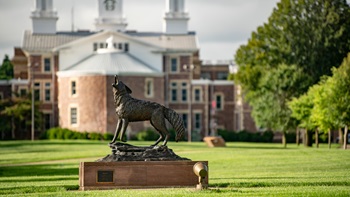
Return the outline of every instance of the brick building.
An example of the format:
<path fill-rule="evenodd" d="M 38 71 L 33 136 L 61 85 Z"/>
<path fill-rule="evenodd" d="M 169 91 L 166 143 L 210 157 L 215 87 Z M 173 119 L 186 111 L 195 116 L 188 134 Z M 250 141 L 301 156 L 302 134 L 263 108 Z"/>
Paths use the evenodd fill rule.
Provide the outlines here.
<path fill-rule="evenodd" d="M 36 9 L 32 12 L 33 30 L 25 32 L 22 46 L 15 48 L 15 55 L 13 61 L 15 72 L 15 78 L 21 81 L 17 91 L 29 91 L 33 89 L 37 100 L 42 101 L 41 110 L 43 111 L 46 128 L 57 126 L 83 131 L 114 132 L 117 121 L 113 104 L 112 88 L 111 84 L 115 75 L 133 90 L 133 97 L 157 102 L 175 110 L 183 117 L 185 125 L 190 132 L 193 140 L 198 140 L 207 135 L 214 134 L 215 129 L 240 130 L 245 128 L 254 131 L 255 127 L 250 116 L 250 110 L 242 104 L 239 93 L 239 88 L 234 86 L 233 82 L 226 80 L 232 62 L 222 62 L 218 64 L 201 63 L 199 49 L 195 32 L 189 32 L 187 28 L 189 17 L 184 8 L 184 0 L 167 0 L 163 32 L 146 32 L 128 31 L 126 20 L 123 16 L 122 1 L 112 6 L 104 0 L 98 0 L 99 16 L 96 20 L 96 31 L 56 32 L 57 13 L 53 8 L 52 0 L 37 0 Z M 129 123 L 128 132 L 132 133 L 150 127 L 149 122 Z"/>

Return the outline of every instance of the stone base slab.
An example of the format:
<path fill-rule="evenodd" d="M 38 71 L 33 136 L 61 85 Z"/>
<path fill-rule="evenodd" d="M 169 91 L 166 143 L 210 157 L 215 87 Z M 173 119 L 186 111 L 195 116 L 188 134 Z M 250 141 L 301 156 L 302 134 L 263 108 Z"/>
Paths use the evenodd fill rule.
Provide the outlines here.
<path fill-rule="evenodd" d="M 116 189 L 117 188 L 152 188 L 175 187 L 191 187 L 195 188 L 199 181 L 199 179 L 193 171 L 193 166 L 199 161 L 124 161 L 120 162 L 81 162 L 79 169 L 79 180 L 80 190 Z M 208 184 L 208 175 L 203 179 L 203 183 Z M 208 161 L 201 161 L 204 163 L 208 166 Z"/>
<path fill-rule="evenodd" d="M 225 141 L 221 136 L 208 136 L 204 138 L 203 141 L 205 141 L 208 147 L 224 147 L 226 146 Z"/>

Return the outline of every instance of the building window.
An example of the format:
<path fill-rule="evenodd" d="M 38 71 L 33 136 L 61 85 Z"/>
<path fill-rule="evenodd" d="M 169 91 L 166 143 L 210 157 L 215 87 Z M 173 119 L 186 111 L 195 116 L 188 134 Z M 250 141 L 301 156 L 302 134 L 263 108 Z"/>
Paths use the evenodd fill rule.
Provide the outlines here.
<path fill-rule="evenodd" d="M 171 92 L 170 97 L 171 95 L 171 101 L 176 102 L 177 100 L 177 83 L 173 82 L 172 84 L 171 82 Z"/>
<path fill-rule="evenodd" d="M 183 120 L 184 126 L 187 130 L 188 128 L 188 114 L 184 114 L 186 113 L 182 114 L 181 115 Z"/>
<path fill-rule="evenodd" d="M 145 96 L 149 98 L 154 96 L 154 86 L 153 79 L 146 79 L 145 86 Z"/>
<path fill-rule="evenodd" d="M 98 47 L 98 43 L 93 43 L 93 51 L 97 51 Z"/>
<path fill-rule="evenodd" d="M 76 90 L 76 81 L 71 81 L 71 94 L 72 96 L 76 95 L 77 91 Z"/>
<path fill-rule="evenodd" d="M 106 42 L 103 42 L 99 43 L 99 48 L 104 49 L 102 48 L 107 48 L 108 44 Z"/>
<path fill-rule="evenodd" d="M 172 65 L 170 65 L 171 69 L 170 67 L 171 72 L 177 72 L 178 70 L 178 65 L 177 61 L 178 63 L 177 58 L 171 58 L 170 64 Z"/>
<path fill-rule="evenodd" d="M 216 109 L 220 109 L 218 110 L 223 109 L 223 96 L 221 95 L 216 95 L 215 99 L 216 101 Z"/>
<path fill-rule="evenodd" d="M 77 123 L 77 116 L 78 116 L 77 112 L 77 108 L 75 107 L 71 107 L 70 110 L 70 121 L 71 125 L 76 125 Z"/>
<path fill-rule="evenodd" d="M 129 51 L 129 44 L 128 43 L 124 43 L 124 51 L 127 52 Z"/>
<path fill-rule="evenodd" d="M 40 84 L 41 83 L 38 82 L 34 83 L 34 95 L 35 101 L 39 101 L 40 99 Z"/>
<path fill-rule="evenodd" d="M 199 102 L 201 101 L 201 89 L 197 88 L 195 89 L 194 90 L 194 101 Z"/>
<path fill-rule="evenodd" d="M 44 114 L 44 122 L 45 130 L 47 130 L 51 128 L 51 114 Z"/>
<path fill-rule="evenodd" d="M 46 84 L 45 82 L 45 101 L 51 101 L 51 83 L 47 82 Z"/>
<path fill-rule="evenodd" d="M 27 95 L 27 90 L 25 89 L 20 89 L 19 93 L 21 97 L 23 97 Z"/>
<path fill-rule="evenodd" d="M 44 72 L 51 72 L 51 59 L 49 58 L 44 58 Z"/>
<path fill-rule="evenodd" d="M 199 113 L 195 113 L 194 116 L 195 116 L 194 119 L 194 129 L 196 130 L 200 130 L 201 128 L 201 114 Z"/>
<path fill-rule="evenodd" d="M 200 76 L 201 78 L 206 79 L 211 79 L 211 74 L 208 72 L 202 72 Z"/>
<path fill-rule="evenodd" d="M 228 73 L 226 72 L 218 72 L 217 75 L 217 79 L 222 80 L 226 80 L 228 75 Z"/>
<path fill-rule="evenodd" d="M 122 50 L 123 48 L 123 47 L 122 43 L 118 43 L 118 49 Z"/>
<path fill-rule="evenodd" d="M 187 101 L 187 83 L 183 82 L 182 85 L 181 89 L 182 87 L 181 93 L 182 91 L 182 101 L 185 101 L 183 102 Z"/>

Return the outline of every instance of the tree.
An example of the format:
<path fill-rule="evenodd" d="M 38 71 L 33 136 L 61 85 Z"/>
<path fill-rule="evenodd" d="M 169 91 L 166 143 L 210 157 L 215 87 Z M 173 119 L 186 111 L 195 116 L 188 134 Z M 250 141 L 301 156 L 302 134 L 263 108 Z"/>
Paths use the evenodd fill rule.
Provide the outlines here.
<path fill-rule="evenodd" d="M 270 114 L 278 114 L 274 108 L 276 103 L 273 103 L 278 97 L 286 99 L 282 102 L 286 102 L 292 97 L 279 97 L 283 94 L 290 95 L 290 91 L 294 90 L 293 96 L 297 97 L 306 92 L 308 88 L 319 81 L 321 76 L 331 74 L 331 68 L 335 66 L 339 66 L 343 57 L 347 54 L 350 43 L 350 9 L 345 0 L 281 0 L 269 18 L 267 23 L 257 28 L 256 32 L 253 32 L 247 44 L 240 47 L 235 55 L 235 60 L 239 67 L 238 73 L 234 77 L 237 84 L 241 85 L 247 101 L 252 107 L 252 112 L 255 122 L 270 126 L 276 123 Z M 288 88 L 281 88 L 278 95 L 271 95 L 272 91 L 265 91 L 264 82 L 267 76 L 273 77 L 272 72 L 281 65 L 295 65 L 297 69 L 302 71 L 303 76 L 300 76 L 300 83 L 293 83 L 289 84 Z M 287 77 L 284 81 L 289 81 Z"/>
<path fill-rule="evenodd" d="M 339 68 L 333 68 L 332 70 L 333 74 L 332 78 L 331 91 L 329 97 L 332 108 L 332 117 L 334 117 L 334 121 L 339 125 L 345 127 L 344 138 L 344 149 L 348 148 L 347 147 L 348 135 L 348 128 L 350 125 L 350 68 L 350 52 Z"/>
<path fill-rule="evenodd" d="M 288 101 L 295 97 L 299 96 L 299 92 L 304 90 L 303 84 L 304 76 L 300 69 L 295 66 L 289 66 L 282 64 L 276 68 L 272 68 L 268 70 L 259 82 L 259 89 L 247 93 L 246 97 L 253 108 L 252 116 L 253 116 L 258 126 L 282 132 L 283 136 L 282 144 L 286 147 L 286 134 L 295 124 L 295 119 L 291 115 L 291 111 L 288 105 Z"/>
<path fill-rule="evenodd" d="M 298 120 L 298 127 L 306 129 L 305 130 L 306 134 L 304 140 L 304 145 L 307 146 L 311 146 L 312 144 L 311 138 L 312 134 L 311 130 L 314 130 L 316 126 L 315 125 L 312 121 L 311 118 L 312 111 L 314 107 L 314 103 L 313 102 L 314 96 L 312 93 L 308 92 L 298 97 L 293 98 L 289 103 L 288 101 L 288 105 L 292 111 L 292 112 L 291 116 Z"/>
<path fill-rule="evenodd" d="M 269 67 L 275 67 L 282 63 L 289 65 L 295 65 L 303 70 L 310 77 L 309 86 L 318 82 L 321 76 L 331 74 L 331 68 L 335 66 L 339 66 L 342 60 L 347 54 L 350 42 L 350 10 L 349 6 L 345 0 L 281 0 L 269 18 L 267 23 L 262 26 L 258 27 L 257 31 L 253 33 L 247 44 L 240 47 L 235 56 L 235 60 L 240 67 L 239 72 L 245 72 L 244 67 L 264 66 L 264 68 Z"/>
<path fill-rule="evenodd" d="M 15 97 L 11 99 L 5 99 L 0 102 L 0 121 L 1 125 L 0 130 L 2 134 L 2 139 L 4 139 L 7 133 L 10 131 L 10 138 L 15 140 L 18 136 L 15 135 L 17 129 L 18 132 L 21 125 L 24 129 L 29 131 L 32 123 L 31 118 L 31 102 L 30 95 L 25 95 L 21 97 Z M 41 125 L 42 121 L 42 114 L 39 110 L 39 101 L 34 103 L 35 112 L 34 117 L 35 115 L 35 123 L 36 129 L 40 130 Z"/>
<path fill-rule="evenodd" d="M 13 66 L 8 56 L 9 55 L 5 55 L 5 57 L 2 64 L 0 68 L 0 80 L 2 79 L 9 80 L 7 79 L 12 79 L 14 76 Z"/>
<path fill-rule="evenodd" d="M 319 130 L 326 132 L 328 132 L 328 145 L 330 149 L 331 147 L 331 130 L 334 129 L 341 127 L 337 123 L 334 113 L 332 104 L 330 99 L 333 79 L 332 77 L 324 77 L 320 82 L 320 83 L 310 88 L 311 89 L 311 93 L 313 93 L 313 98 L 312 102 L 314 103 L 313 109 L 312 109 L 310 118 L 312 122 L 314 122 L 317 126 Z M 310 90 L 308 93 L 309 94 Z"/>

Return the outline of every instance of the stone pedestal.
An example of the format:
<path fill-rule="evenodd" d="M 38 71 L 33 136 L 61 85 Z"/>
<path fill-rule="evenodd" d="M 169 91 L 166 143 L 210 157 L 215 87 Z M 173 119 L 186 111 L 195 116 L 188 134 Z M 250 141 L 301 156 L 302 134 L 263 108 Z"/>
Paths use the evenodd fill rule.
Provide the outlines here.
<path fill-rule="evenodd" d="M 120 162 L 80 162 L 79 175 L 80 190 L 106 189 L 127 188 L 151 188 L 174 187 L 191 187 L 195 188 L 198 183 L 199 178 L 193 171 L 193 167 L 198 161 L 122 161 Z M 208 176 L 206 176 L 203 181 L 206 184 L 208 184 Z M 208 162 L 204 162 L 208 167 Z"/>
<path fill-rule="evenodd" d="M 224 147 L 226 146 L 225 141 L 221 136 L 208 136 L 203 139 L 206 143 L 208 147 Z"/>
<path fill-rule="evenodd" d="M 115 144 L 111 144 L 112 154 L 110 154 L 105 157 L 94 162 L 81 162 L 79 170 L 79 180 L 80 190 L 104 189 L 127 188 L 148 188 L 171 187 L 191 187 L 195 188 L 198 183 L 199 185 L 199 177 L 194 173 L 193 168 L 197 161 L 192 161 L 186 158 L 183 158 L 175 154 L 172 150 L 165 146 L 149 147 L 143 147 L 133 146 L 129 144 L 121 143 L 117 143 Z M 202 180 L 204 184 L 208 185 L 208 175 Z M 208 161 L 202 162 L 208 167 Z"/>

